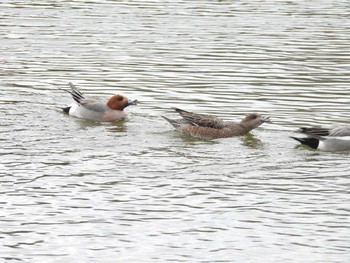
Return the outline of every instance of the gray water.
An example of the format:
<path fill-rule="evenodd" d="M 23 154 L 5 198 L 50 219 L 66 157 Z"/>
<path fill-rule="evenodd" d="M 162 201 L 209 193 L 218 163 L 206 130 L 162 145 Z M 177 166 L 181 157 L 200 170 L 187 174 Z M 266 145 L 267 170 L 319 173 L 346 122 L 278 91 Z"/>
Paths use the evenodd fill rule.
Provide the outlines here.
<path fill-rule="evenodd" d="M 1 119 L 0 152 L 0 259 L 6 262 L 350 262 L 350 187 L 349 153 L 325 153 L 298 146 L 291 138 L 299 126 L 349 123 L 350 27 L 350 2 L 338 0 L 287 1 L 4 1 L 0 2 L 0 115 Z M 240 120 L 246 113 L 257 112 L 271 116 L 272 123 L 263 125 L 246 136 L 208 141 L 189 138 L 176 132 L 160 115 L 177 116 L 170 110 L 173 106 L 201 113 L 213 114 L 228 120 Z M 74 82 L 85 94 L 109 97 L 118 91 L 140 101 L 139 106 L 127 107 L 128 119 L 113 123 L 97 123 L 68 116 L 59 109 L 70 104 L 73 98 L 57 88 L 68 88 L 67 82 Z"/>

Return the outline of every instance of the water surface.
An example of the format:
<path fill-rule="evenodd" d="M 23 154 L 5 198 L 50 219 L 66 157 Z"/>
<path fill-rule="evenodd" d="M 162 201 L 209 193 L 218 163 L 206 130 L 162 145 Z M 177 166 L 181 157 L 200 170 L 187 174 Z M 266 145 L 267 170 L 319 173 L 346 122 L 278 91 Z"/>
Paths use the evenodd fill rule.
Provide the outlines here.
<path fill-rule="evenodd" d="M 300 147 L 288 137 L 301 125 L 321 125 L 348 122 L 349 102 L 350 44 L 349 1 L 34 1 L 1 1 L 0 6 L 1 64 L 0 114 L 1 120 L 0 152 L 1 232 L 0 258 L 5 262 L 345 262 L 350 260 L 349 153 L 324 153 Z M 208 141 L 189 138 L 174 131 L 160 116 L 176 116 L 170 109 L 174 106 L 197 112 L 214 114 L 228 120 L 240 120 L 246 113 L 257 112 L 271 116 L 273 123 L 265 124 L 246 136 Z M 126 108 L 128 119 L 113 123 L 98 123 L 74 118 L 62 113 L 60 109 L 73 101 L 68 94 L 57 88 L 67 88 L 67 82 L 73 82 L 87 94 L 105 96 L 120 92 L 140 101 L 139 106 Z"/>

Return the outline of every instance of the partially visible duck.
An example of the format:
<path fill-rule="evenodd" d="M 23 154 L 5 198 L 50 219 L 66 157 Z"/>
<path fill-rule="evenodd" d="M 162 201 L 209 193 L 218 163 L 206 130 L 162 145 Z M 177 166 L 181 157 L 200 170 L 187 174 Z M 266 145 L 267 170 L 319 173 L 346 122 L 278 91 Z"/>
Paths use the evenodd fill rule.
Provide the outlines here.
<path fill-rule="evenodd" d="M 306 145 L 314 149 L 318 149 L 318 150 L 331 152 L 340 151 L 350 151 L 350 140 L 342 139 L 335 137 L 328 137 L 314 136 L 310 136 L 308 137 L 303 138 L 291 137 L 291 138 L 296 140 L 301 143 L 301 144 Z"/>
<path fill-rule="evenodd" d="M 296 140 L 302 144 L 306 145 L 314 149 L 317 149 L 323 151 L 350 151 L 350 125 L 339 124 L 341 125 L 335 125 L 328 127 L 320 127 L 316 126 L 312 127 L 302 127 L 297 131 L 303 134 L 307 135 L 307 137 L 302 138 L 294 137 L 290 137 Z"/>
<path fill-rule="evenodd" d="M 243 135 L 256 128 L 265 122 L 269 121 L 270 117 L 264 117 L 259 114 L 255 113 L 249 114 L 240 122 L 227 122 L 220 119 L 214 116 L 202 114 L 198 114 L 180 109 L 178 108 L 174 108 L 175 111 L 181 115 L 182 119 L 170 119 L 166 117 L 162 116 L 165 119 L 174 127 L 178 130 L 185 134 L 195 137 L 205 139 L 213 139 L 237 136 Z"/>
<path fill-rule="evenodd" d="M 81 118 L 104 122 L 110 122 L 118 120 L 126 117 L 126 114 L 123 109 L 130 105 L 135 105 L 137 101 L 130 101 L 126 96 L 119 94 L 114 95 L 108 100 L 103 99 L 98 97 L 85 96 L 76 86 L 71 83 L 69 83 L 71 90 L 63 90 L 71 94 L 75 102 L 73 105 L 62 109 L 63 111 L 71 115 Z"/>

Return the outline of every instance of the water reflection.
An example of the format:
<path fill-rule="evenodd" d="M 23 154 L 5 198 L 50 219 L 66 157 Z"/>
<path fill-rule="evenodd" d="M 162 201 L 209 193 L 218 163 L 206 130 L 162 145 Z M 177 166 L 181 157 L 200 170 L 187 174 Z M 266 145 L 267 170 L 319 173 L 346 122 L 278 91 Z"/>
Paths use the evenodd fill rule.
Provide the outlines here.
<path fill-rule="evenodd" d="M 258 138 L 254 135 L 252 134 L 248 134 L 243 137 L 242 138 L 243 145 L 249 147 L 257 149 L 262 148 L 264 145 L 264 143 Z"/>

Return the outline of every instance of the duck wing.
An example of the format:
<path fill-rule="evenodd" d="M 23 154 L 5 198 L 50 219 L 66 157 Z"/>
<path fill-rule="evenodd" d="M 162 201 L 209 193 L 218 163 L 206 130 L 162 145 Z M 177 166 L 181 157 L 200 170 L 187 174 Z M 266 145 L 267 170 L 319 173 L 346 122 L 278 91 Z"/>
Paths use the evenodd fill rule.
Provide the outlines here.
<path fill-rule="evenodd" d="M 225 122 L 222 120 L 214 116 L 210 115 L 203 114 L 199 114 L 183 110 L 178 108 L 174 108 L 175 111 L 179 113 L 184 120 L 188 123 L 194 126 L 206 127 L 208 128 L 221 129 L 225 127 Z"/>
<path fill-rule="evenodd" d="M 106 106 L 106 102 L 100 98 L 91 96 L 84 96 L 84 95 L 75 85 L 70 82 L 69 81 L 69 85 L 71 89 L 70 91 L 66 91 L 68 92 L 72 95 L 73 99 L 81 106 L 88 110 L 96 112 L 101 112 L 105 111 L 108 107 Z"/>
<path fill-rule="evenodd" d="M 83 99 L 81 99 L 79 105 L 89 110 L 97 112 L 103 112 L 109 109 L 108 108 L 108 107 L 104 101 L 99 98 L 93 97 L 86 97 Z"/>
<path fill-rule="evenodd" d="M 306 134 L 306 135 L 317 136 L 330 136 L 334 137 L 339 136 L 350 136 L 350 125 L 337 125 L 330 128 L 318 127 L 314 127 L 308 128 L 304 127 L 300 128 L 299 132 Z"/>
<path fill-rule="evenodd" d="M 329 136 L 350 136 L 350 125 L 335 125 L 337 126 L 333 126 L 329 131 Z"/>

